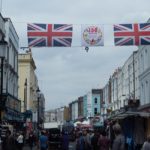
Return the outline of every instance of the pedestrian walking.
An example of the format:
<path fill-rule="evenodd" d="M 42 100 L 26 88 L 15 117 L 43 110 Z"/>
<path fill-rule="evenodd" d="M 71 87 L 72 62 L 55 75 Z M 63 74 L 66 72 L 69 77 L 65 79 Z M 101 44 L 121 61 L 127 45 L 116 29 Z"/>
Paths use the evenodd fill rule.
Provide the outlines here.
<path fill-rule="evenodd" d="M 115 138 L 113 142 L 113 145 L 112 150 L 125 150 L 125 138 L 123 134 L 121 132 L 121 127 L 118 123 L 114 125 L 113 128 L 115 134 Z"/>
<path fill-rule="evenodd" d="M 30 150 L 32 150 L 33 146 L 34 146 L 35 138 L 35 137 L 32 131 L 29 133 L 29 144 Z"/>
<path fill-rule="evenodd" d="M 42 130 L 41 135 L 39 139 L 39 146 L 40 150 L 47 150 L 48 148 L 48 137 L 45 135 L 45 131 L 43 131 Z"/>
<path fill-rule="evenodd" d="M 107 136 L 105 131 L 102 131 L 102 132 L 98 140 L 98 144 L 99 150 L 109 150 L 110 146 L 110 141 L 108 137 Z"/>
<path fill-rule="evenodd" d="M 18 146 L 18 149 L 21 150 L 23 149 L 23 145 L 24 139 L 22 132 L 20 132 L 18 137 L 17 140 L 18 145 L 17 143 Z"/>
<path fill-rule="evenodd" d="M 63 150 L 69 150 L 69 138 L 68 133 L 64 131 L 63 134 L 62 139 L 63 141 L 62 145 L 63 143 Z"/>
<path fill-rule="evenodd" d="M 83 136 L 85 144 L 85 149 L 83 150 L 91 150 L 92 149 L 91 144 L 91 140 L 90 136 L 89 131 L 85 130 L 84 129 Z"/>
<path fill-rule="evenodd" d="M 144 143 L 142 149 L 143 150 L 150 150 L 150 134 L 147 138 L 147 139 Z"/>
<path fill-rule="evenodd" d="M 10 130 L 7 130 L 6 133 L 6 137 L 5 146 L 3 150 L 15 150 L 15 140 L 13 136 L 12 135 Z"/>
<path fill-rule="evenodd" d="M 77 132 L 76 146 L 76 150 L 85 150 L 85 144 L 83 136 L 81 130 L 78 134 Z"/>
<path fill-rule="evenodd" d="M 98 150 L 98 143 L 99 135 L 97 131 L 94 131 L 94 134 L 91 140 L 91 143 L 93 150 Z"/>

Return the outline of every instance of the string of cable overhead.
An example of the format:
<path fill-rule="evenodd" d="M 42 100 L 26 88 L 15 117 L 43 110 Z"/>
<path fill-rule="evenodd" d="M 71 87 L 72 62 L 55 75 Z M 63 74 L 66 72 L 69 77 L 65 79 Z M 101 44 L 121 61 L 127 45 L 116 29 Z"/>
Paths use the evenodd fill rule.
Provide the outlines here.
<path fill-rule="evenodd" d="M 70 24 L 79 26 L 86 25 L 98 25 L 111 26 L 117 24 L 138 24 L 145 23 L 148 21 L 144 22 L 136 22 L 138 21 L 134 22 L 129 21 L 131 22 L 121 22 L 107 23 L 80 23 L 82 24 L 78 23 L 72 23 L 68 22 L 70 23 L 66 22 L 68 23 L 64 22 L 63 23 L 61 22 L 56 22 L 58 23 L 54 22 L 49 22 L 51 21 L 47 22 L 43 21 L 45 22 L 42 21 L 34 21 L 32 20 L 33 23 L 41 23 L 42 22 L 42 24 Z M 15 21 L 14 19 L 13 23 L 24 24 L 28 24 L 32 22 L 24 21 Z"/>

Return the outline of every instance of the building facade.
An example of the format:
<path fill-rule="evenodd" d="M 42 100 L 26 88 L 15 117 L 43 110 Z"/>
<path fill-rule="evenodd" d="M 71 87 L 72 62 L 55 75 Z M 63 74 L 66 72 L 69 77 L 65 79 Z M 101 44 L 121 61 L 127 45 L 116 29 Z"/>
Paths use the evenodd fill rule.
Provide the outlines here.
<path fill-rule="evenodd" d="M 76 100 L 72 102 L 72 113 L 71 120 L 73 120 L 73 121 L 77 119 L 78 119 L 78 100 Z"/>
<path fill-rule="evenodd" d="M 92 89 L 92 117 L 99 115 L 100 115 L 100 110 L 101 112 L 100 107 L 101 109 L 101 103 L 103 100 L 103 93 L 101 89 Z"/>
<path fill-rule="evenodd" d="M 44 115 L 45 121 L 46 122 L 56 122 L 57 120 L 56 110 L 48 110 L 50 111 L 45 111 L 45 117 Z"/>
<path fill-rule="evenodd" d="M 19 99 L 21 99 L 21 111 L 24 112 L 27 110 L 35 111 L 34 110 L 34 101 L 36 104 L 37 98 L 38 81 L 35 72 L 36 66 L 30 50 L 25 53 L 21 54 L 18 55 L 18 61 L 19 79 Z"/>
<path fill-rule="evenodd" d="M 142 106 L 149 104 L 150 104 L 150 46 L 142 46 L 144 47 L 140 47 L 139 50 L 139 59 L 140 65 L 139 63 L 140 73 L 139 77 L 140 87 L 140 95 L 141 105 L 144 105 Z"/>
<path fill-rule="evenodd" d="M 103 101 L 103 93 L 102 95 L 103 91 L 100 89 L 91 89 L 91 91 L 90 91 L 85 95 L 83 97 L 83 116 L 87 118 L 92 117 L 94 117 L 96 115 L 100 115 L 101 107 L 100 109 L 101 105 L 101 101 Z"/>
<path fill-rule="evenodd" d="M 0 44 L 0 48 L 1 66 L 1 95 L 2 101 L 4 108 L 2 112 L 1 113 L 1 119 L 5 121 L 9 121 L 13 122 L 22 120 L 21 119 L 20 108 L 20 101 L 18 98 L 18 56 L 19 42 L 19 38 L 13 25 L 10 19 L 8 18 L 4 18 L 6 19 L 1 18 L 0 21 L 4 21 L 1 25 L 2 30 L 3 30 L 5 26 L 5 38 L 4 40 L 4 36 L 2 33 L 2 38 L 3 42 Z"/>
<path fill-rule="evenodd" d="M 64 109 L 64 121 L 67 122 L 65 121 L 70 121 L 70 120 L 69 107 L 65 106 Z"/>
<path fill-rule="evenodd" d="M 145 125 L 144 126 L 145 132 L 147 137 L 150 133 L 150 117 L 149 119 L 150 115 L 149 116 L 150 112 L 150 46 L 141 46 L 143 47 L 139 47 L 139 77 L 140 93 L 140 106 L 138 110 L 143 114 L 144 118 Z M 150 20 L 149 21 L 150 23 Z"/>
<path fill-rule="evenodd" d="M 110 115 L 112 110 L 111 99 L 111 78 L 110 76 L 109 80 L 105 86 L 104 85 L 103 92 L 103 100 L 101 104 L 101 115 L 103 118 L 104 119 L 105 119 Z"/>
<path fill-rule="evenodd" d="M 83 98 L 83 116 L 86 117 L 87 117 L 87 95 L 84 95 Z"/>
<path fill-rule="evenodd" d="M 107 84 L 106 85 L 103 90 L 104 90 L 104 101 L 106 101 L 108 111 L 109 110 L 116 111 L 129 105 L 129 103 L 134 101 L 135 102 L 139 101 L 140 96 L 139 77 L 139 66 L 138 51 L 134 51 L 130 57 L 127 60 L 122 67 L 116 69 L 112 76 L 111 77 L 109 82 L 111 83 Z M 112 104 L 108 103 L 109 100 L 111 103 Z M 111 95 L 111 99 L 110 101 L 110 97 Z M 111 92 L 110 94 L 108 93 Z"/>
<path fill-rule="evenodd" d="M 36 66 L 33 58 L 31 50 L 30 49 L 24 53 L 19 54 L 18 57 L 18 61 L 19 79 L 19 91 L 18 95 L 20 100 L 21 98 L 21 112 L 23 113 L 24 121 L 26 124 L 27 133 L 34 129 L 35 130 L 40 129 L 38 128 L 42 127 L 42 121 L 45 119 L 41 117 L 41 111 L 43 116 L 44 116 L 43 109 L 43 104 L 45 104 L 45 99 L 42 99 L 42 94 L 39 89 L 37 77 L 35 73 Z M 42 120 L 40 119 L 42 118 Z"/>
<path fill-rule="evenodd" d="M 78 98 L 78 118 L 83 118 L 83 97 L 82 96 Z"/>

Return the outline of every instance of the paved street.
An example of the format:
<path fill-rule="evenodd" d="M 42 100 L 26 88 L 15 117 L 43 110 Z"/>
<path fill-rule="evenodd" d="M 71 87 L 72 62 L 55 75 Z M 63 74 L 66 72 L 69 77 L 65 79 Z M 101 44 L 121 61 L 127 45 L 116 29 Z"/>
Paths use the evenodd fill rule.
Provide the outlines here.
<path fill-rule="evenodd" d="M 75 142 L 71 142 L 69 145 L 69 150 L 75 150 Z M 31 149 L 27 146 L 24 146 L 23 150 L 29 150 Z M 37 150 L 37 147 L 35 147 L 31 150 Z"/>
<path fill-rule="evenodd" d="M 69 150 L 75 150 L 75 142 L 71 142 L 69 145 Z"/>
<path fill-rule="evenodd" d="M 24 146 L 23 150 L 29 150 L 31 149 L 27 146 Z M 35 147 L 31 150 L 37 150 L 37 147 Z"/>

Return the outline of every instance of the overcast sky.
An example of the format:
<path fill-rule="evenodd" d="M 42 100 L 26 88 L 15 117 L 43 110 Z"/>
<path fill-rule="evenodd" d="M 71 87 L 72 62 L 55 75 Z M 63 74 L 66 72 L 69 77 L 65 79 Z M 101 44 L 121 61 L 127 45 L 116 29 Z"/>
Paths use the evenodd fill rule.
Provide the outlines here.
<path fill-rule="evenodd" d="M 117 47 L 113 46 L 113 37 L 112 26 L 113 24 L 128 23 L 135 23 L 146 22 L 150 16 L 150 0 L 2 0 L 2 13 L 3 17 L 10 17 L 20 38 L 20 47 L 27 46 L 27 38 L 26 23 L 52 23 L 56 24 L 60 23 L 65 24 L 69 23 L 74 25 L 75 31 L 73 38 L 73 47 L 69 48 L 32 48 L 33 57 L 37 67 L 36 71 L 39 82 L 40 88 L 44 94 L 46 101 L 46 109 L 56 108 L 64 105 L 68 105 L 68 103 L 75 100 L 80 96 L 84 95 L 93 88 L 103 88 L 110 76 L 116 68 L 123 65 L 123 64 L 137 47 L 133 46 L 123 47 Z M 80 40 L 80 24 L 103 24 L 105 29 L 104 41 L 105 47 L 90 47 L 88 54 L 82 47 L 78 47 Z"/>

